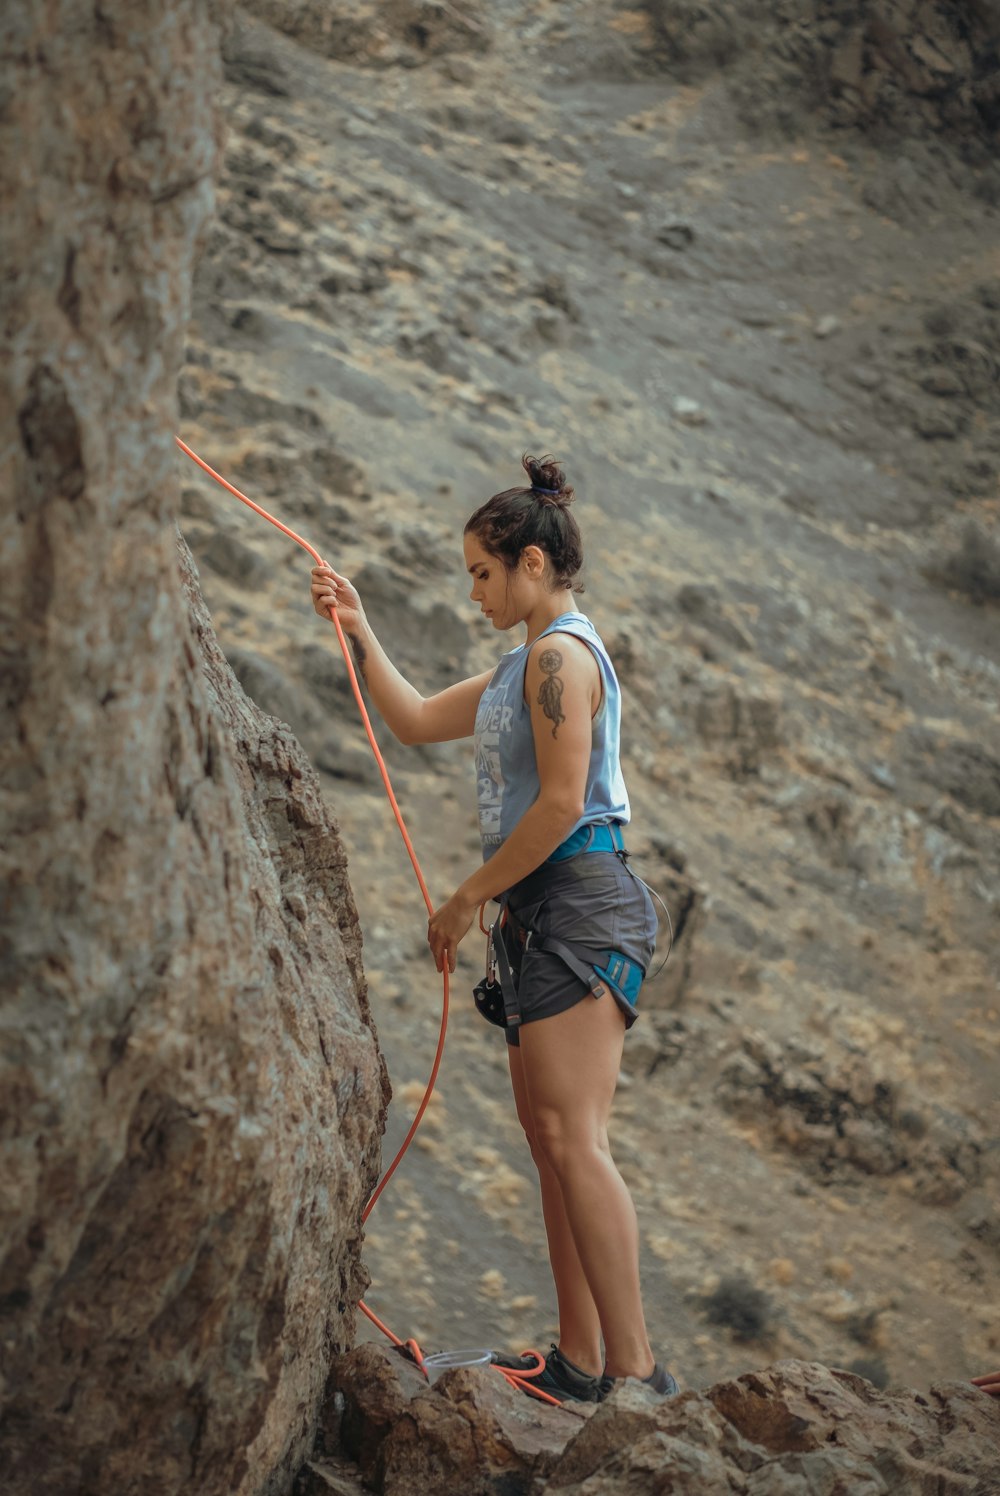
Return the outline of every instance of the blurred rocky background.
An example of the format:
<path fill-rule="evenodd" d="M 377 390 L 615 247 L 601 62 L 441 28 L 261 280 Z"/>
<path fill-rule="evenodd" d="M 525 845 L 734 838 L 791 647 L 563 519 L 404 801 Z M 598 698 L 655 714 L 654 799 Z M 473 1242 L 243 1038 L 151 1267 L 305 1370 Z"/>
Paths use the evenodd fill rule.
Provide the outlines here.
<path fill-rule="evenodd" d="M 996 1305 L 1000 835 L 998 460 L 1000 305 L 997 24 L 988 5 L 504 3 L 254 4 L 244 8 L 226 51 L 228 140 L 217 221 L 198 271 L 182 388 L 182 433 L 213 465 L 306 534 L 359 587 L 389 653 L 425 692 L 487 666 L 504 646 L 468 604 L 459 535 L 473 507 L 517 478 L 522 450 L 554 450 L 577 488 L 589 559 L 584 605 L 608 639 L 626 690 L 625 749 L 637 867 L 673 910 L 676 944 L 627 1043 L 613 1143 L 638 1205 L 653 1339 L 690 1387 L 790 1354 L 856 1370 L 881 1386 L 968 1374 L 1000 1356 Z M 182 519 L 224 647 L 248 691 L 300 733 L 341 820 L 364 930 L 366 973 L 395 1091 L 389 1142 L 402 1136 L 432 1062 L 441 993 L 424 945 L 424 911 L 366 750 L 332 631 L 309 611 L 307 557 L 185 464 Z M 508 1100 L 504 1052 L 464 996 L 479 974 L 481 938 L 466 940 L 440 1086 L 416 1145 L 369 1226 L 370 1303 L 425 1346 L 549 1344 L 556 1326 L 530 1164 Z M 382 740 L 435 897 L 443 900 L 475 863 L 474 785 L 467 744 L 404 750 Z"/>

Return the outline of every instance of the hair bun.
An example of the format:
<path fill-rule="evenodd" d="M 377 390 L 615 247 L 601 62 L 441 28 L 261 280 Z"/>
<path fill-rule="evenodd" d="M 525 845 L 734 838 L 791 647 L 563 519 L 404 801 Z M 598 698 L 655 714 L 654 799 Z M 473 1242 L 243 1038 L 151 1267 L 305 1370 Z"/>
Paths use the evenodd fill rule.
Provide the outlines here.
<path fill-rule="evenodd" d="M 542 501 L 563 508 L 573 501 L 574 490 L 567 485 L 564 472 L 554 457 L 548 454 L 538 459 L 526 453 L 522 458 L 522 464 L 529 478 L 532 490 L 540 496 Z"/>

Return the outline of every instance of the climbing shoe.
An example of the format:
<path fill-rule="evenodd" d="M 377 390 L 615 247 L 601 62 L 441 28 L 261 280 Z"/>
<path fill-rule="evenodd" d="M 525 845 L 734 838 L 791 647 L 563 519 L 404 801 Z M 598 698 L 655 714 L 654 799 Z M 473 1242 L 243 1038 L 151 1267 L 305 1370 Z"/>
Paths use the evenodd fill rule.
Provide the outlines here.
<path fill-rule="evenodd" d="M 601 1378 L 584 1372 L 561 1353 L 557 1346 L 553 1344 L 541 1371 L 535 1375 L 527 1374 L 536 1363 L 533 1356 L 510 1356 L 497 1352 L 493 1353 L 493 1364 L 523 1374 L 527 1384 L 544 1392 L 560 1401 L 597 1402 L 601 1397 Z"/>
<path fill-rule="evenodd" d="M 656 1363 L 652 1372 L 648 1377 L 640 1379 L 643 1384 L 649 1386 L 661 1397 L 670 1397 L 678 1394 L 680 1390 L 675 1378 L 660 1364 Z M 599 1401 L 605 1398 L 626 1378 L 613 1378 L 605 1374 L 599 1380 Z"/>

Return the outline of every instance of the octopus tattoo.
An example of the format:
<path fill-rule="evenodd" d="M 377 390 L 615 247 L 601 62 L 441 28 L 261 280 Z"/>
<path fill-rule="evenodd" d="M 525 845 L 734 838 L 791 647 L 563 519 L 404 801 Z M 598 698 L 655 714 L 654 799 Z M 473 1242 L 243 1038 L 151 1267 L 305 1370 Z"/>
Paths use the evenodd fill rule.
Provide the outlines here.
<path fill-rule="evenodd" d="M 558 673 L 563 663 L 561 653 L 555 649 L 546 649 L 539 656 L 539 667 L 546 677 L 541 683 L 538 695 L 538 701 L 545 715 L 553 722 L 552 735 L 556 738 L 558 726 L 567 719 L 561 709 L 561 700 L 564 687 Z"/>

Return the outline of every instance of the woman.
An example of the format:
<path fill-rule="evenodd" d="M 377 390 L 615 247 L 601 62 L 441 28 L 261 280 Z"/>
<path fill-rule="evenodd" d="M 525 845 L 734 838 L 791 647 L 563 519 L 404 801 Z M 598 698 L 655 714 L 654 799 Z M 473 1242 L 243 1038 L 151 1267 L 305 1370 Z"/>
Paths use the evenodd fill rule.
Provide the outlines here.
<path fill-rule="evenodd" d="M 475 737 L 480 829 L 485 861 L 429 920 L 428 940 L 439 970 L 455 970 L 457 949 L 484 901 L 500 900 L 506 914 L 499 965 L 507 972 L 508 1052 L 515 1102 L 540 1178 L 545 1227 L 558 1304 L 560 1333 L 536 1384 L 562 1400 L 599 1401 L 620 1377 L 637 1376 L 665 1396 L 677 1391 L 676 1381 L 655 1362 L 647 1337 L 640 1294 L 637 1214 L 608 1148 L 607 1126 L 627 1028 L 636 1019 L 635 998 L 652 954 L 657 922 L 647 890 L 626 866 L 620 829 L 631 813 L 619 762 L 620 694 L 614 670 L 593 624 L 570 605 L 583 560 L 579 529 L 568 509 L 574 494 L 555 460 L 523 458 L 530 485 L 498 492 L 473 514 L 465 527 L 464 548 L 473 599 L 498 631 L 526 625 L 526 640 L 490 670 L 425 699 L 395 669 L 372 632 L 355 589 L 328 566 L 312 571 L 313 605 L 322 618 L 335 606 L 373 700 L 393 734 L 407 744 Z"/>

